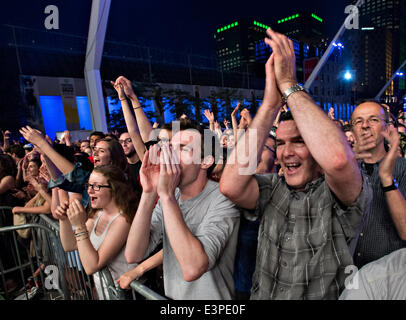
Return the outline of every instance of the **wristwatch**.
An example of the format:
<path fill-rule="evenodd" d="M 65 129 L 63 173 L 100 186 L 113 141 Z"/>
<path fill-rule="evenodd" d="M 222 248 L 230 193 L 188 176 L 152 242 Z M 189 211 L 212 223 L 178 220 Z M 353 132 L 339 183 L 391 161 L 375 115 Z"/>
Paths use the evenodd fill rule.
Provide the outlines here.
<path fill-rule="evenodd" d="M 306 89 L 302 86 L 299 84 L 296 85 L 291 87 L 284 92 L 282 98 L 284 104 L 288 103 L 287 102 L 288 97 L 293 93 L 299 91 L 305 91 L 306 93 Z"/>
<path fill-rule="evenodd" d="M 381 183 L 381 187 L 384 193 L 387 192 L 398 189 L 398 184 L 396 180 L 394 179 L 393 178 L 392 184 L 388 186 L 384 187 Z"/>

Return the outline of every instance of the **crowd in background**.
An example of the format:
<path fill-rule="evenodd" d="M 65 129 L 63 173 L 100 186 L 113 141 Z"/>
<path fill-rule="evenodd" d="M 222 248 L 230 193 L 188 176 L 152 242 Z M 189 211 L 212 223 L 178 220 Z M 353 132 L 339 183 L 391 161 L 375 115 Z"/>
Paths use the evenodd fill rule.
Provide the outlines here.
<path fill-rule="evenodd" d="M 127 131 L 120 133 L 106 133 L 95 131 L 85 140 L 73 141 L 69 131 L 65 131 L 61 140 L 52 140 L 39 130 L 26 126 L 19 131 L 25 142 L 11 141 L 9 130 L 4 130 L 0 158 L 0 205 L 13 207 L 12 216 L 2 217 L 1 227 L 34 221 L 38 214 L 49 214 L 59 222 L 61 242 L 65 251 L 77 250 L 85 272 L 91 275 L 107 265 L 118 286 L 127 290 L 132 280 L 139 279 L 171 299 L 329 299 L 337 299 L 344 290 L 344 267 L 354 264 L 360 268 L 389 254 L 405 247 L 405 211 L 406 174 L 403 162 L 395 165 L 406 153 L 405 113 L 391 114 L 389 107 L 371 101 L 360 104 L 348 123 L 335 118 L 333 108 L 326 114 L 312 102 L 307 92 L 293 93 L 287 102 L 282 100 L 287 73 L 293 86 L 295 78 L 289 65 L 294 65 L 294 51 L 289 52 L 289 40 L 280 34 L 268 31 L 273 53 L 266 66 L 267 78 L 264 101 L 256 115 L 239 103 L 230 114 L 230 121 L 219 123 L 211 110 L 204 110 L 207 127 L 183 115 L 179 120 L 180 131 L 173 131 L 174 123 L 159 124 L 150 122 L 136 96 L 129 80 L 122 76 L 112 83 L 120 98 Z M 247 151 L 237 148 L 242 141 L 250 141 L 248 129 L 257 129 L 256 169 L 248 174 L 238 176 L 237 171 L 247 165 L 227 163 Z M 384 185 L 384 169 L 397 180 L 400 189 L 378 189 Z M 18 236 L 22 245 L 30 247 L 30 236 L 21 231 Z M 5 267 L 9 265 L 6 248 L 0 248 L 1 259 Z M 193 154 L 200 146 L 203 152 L 197 164 L 191 161 Z M 295 186 L 300 169 L 311 175 Z M 356 298 L 376 297 L 377 293 L 363 287 L 366 295 L 359 294 Z M 10 291 L 18 287 L 11 274 L 7 284 Z M 302 106 L 307 106 L 312 118 L 302 118 Z M 399 197 L 400 209 L 394 209 L 391 197 Z M 379 250 L 373 240 L 361 240 L 366 236 L 383 242 Z M 303 217 L 307 228 L 296 231 Z M 321 201 L 328 198 L 332 201 L 321 210 Z M 322 189 L 319 198 L 312 198 L 307 192 L 316 194 Z M 323 222 L 333 230 L 323 233 Z M 336 255 L 338 262 L 332 257 L 318 257 L 323 254 Z M 205 129 L 211 133 L 208 147 Z M 399 195 L 388 195 L 394 190 L 401 190 Z M 301 215 L 308 203 L 307 217 Z M 405 289 L 399 289 L 398 296 L 404 296 Z M 347 290 L 342 297 L 352 298 Z M 102 287 L 96 287 L 100 299 Z M 383 157 L 374 156 L 377 149 Z M 311 156 L 300 153 L 307 149 Z M 306 235 L 303 239 L 297 235 L 301 232 Z M 294 121 L 295 127 L 286 127 Z"/>

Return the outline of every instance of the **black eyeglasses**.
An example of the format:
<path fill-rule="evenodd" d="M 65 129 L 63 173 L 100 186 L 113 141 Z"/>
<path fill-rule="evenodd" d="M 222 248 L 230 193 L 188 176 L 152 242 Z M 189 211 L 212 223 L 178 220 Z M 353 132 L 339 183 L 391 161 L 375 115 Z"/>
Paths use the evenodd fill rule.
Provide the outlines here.
<path fill-rule="evenodd" d="M 86 185 L 85 183 L 85 188 L 88 190 L 90 188 L 94 190 L 95 191 L 100 191 L 101 188 L 111 188 L 111 186 L 109 185 L 95 185 L 87 183 Z"/>
<path fill-rule="evenodd" d="M 130 138 L 126 138 L 128 139 L 120 140 L 119 139 L 119 143 L 122 144 L 128 144 L 132 142 L 132 139 Z"/>

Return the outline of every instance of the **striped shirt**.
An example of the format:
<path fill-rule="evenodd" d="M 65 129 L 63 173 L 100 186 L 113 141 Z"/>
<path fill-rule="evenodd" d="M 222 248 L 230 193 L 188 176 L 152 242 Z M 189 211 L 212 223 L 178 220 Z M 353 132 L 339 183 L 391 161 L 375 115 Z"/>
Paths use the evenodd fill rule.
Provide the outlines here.
<path fill-rule="evenodd" d="M 253 278 L 253 285 L 251 291 L 251 299 L 338 299 L 340 293 L 343 288 L 345 276 L 344 270 L 347 265 L 351 265 L 353 261 L 348 245 L 355 237 L 364 212 L 369 203 L 371 195 L 371 189 L 365 178 L 363 184 L 362 191 L 358 198 L 350 207 L 342 208 L 322 177 L 306 185 L 305 190 L 301 191 L 295 191 L 286 184 L 285 179 L 274 174 L 255 176 L 258 182 L 260 194 L 254 216 L 262 217 L 259 231 L 256 267 Z"/>
<path fill-rule="evenodd" d="M 374 164 L 367 164 L 361 162 L 361 169 L 368 177 L 372 186 L 373 194 L 369 215 L 364 224 L 361 232 L 358 241 L 354 256 L 355 265 L 359 268 L 370 262 L 378 259 L 396 250 L 406 247 L 406 242 L 401 239 L 398 234 L 394 224 L 386 201 L 384 192 L 382 191 L 379 176 L 379 165 L 381 161 Z M 404 198 L 406 198 L 406 159 L 399 157 L 396 162 L 393 175 L 398 183 L 398 187 Z"/>

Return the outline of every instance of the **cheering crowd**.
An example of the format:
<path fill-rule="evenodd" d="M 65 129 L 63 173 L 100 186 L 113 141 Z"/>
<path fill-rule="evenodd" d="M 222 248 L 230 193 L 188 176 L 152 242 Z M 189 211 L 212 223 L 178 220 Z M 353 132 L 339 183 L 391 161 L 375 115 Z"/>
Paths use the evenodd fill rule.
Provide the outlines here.
<path fill-rule="evenodd" d="M 265 66 L 266 82 L 262 104 L 255 115 L 237 105 L 231 115 L 231 126 L 224 120 L 224 130 L 208 109 L 203 113 L 210 124 L 208 128 L 185 116 L 170 124 L 152 125 L 143 110 L 129 80 L 122 76 L 112 83 L 120 99 L 127 131 L 117 135 L 94 131 L 85 141 L 73 141 L 67 131 L 61 141 L 52 141 L 36 129 L 26 126 L 19 130 L 27 144 L 10 143 L 9 132 L 4 132 L 3 152 L 0 156 L 0 206 L 13 206 L 13 216 L 3 220 L 3 226 L 17 224 L 16 218 L 29 220 L 39 214 L 51 214 L 59 223 L 61 244 L 66 252 L 77 250 L 85 272 L 90 275 L 107 266 L 118 286 L 127 290 L 134 279 L 142 279 L 148 271 L 162 266 L 163 294 L 170 299 L 224 299 L 228 300 L 263 299 L 406 299 L 406 143 L 404 113 L 393 117 L 389 107 L 374 101 L 367 101 L 358 105 L 347 124 L 335 118 L 332 109 L 327 115 L 296 80 L 295 57 L 292 41 L 268 28 L 265 41 L 273 50 Z M 348 286 L 349 266 L 359 270 L 357 286 Z M 1 254 L 2 263 L 7 262 L 7 254 Z M 102 288 L 96 287 L 100 300 Z"/>

